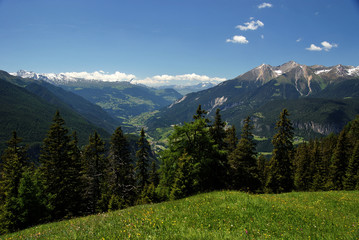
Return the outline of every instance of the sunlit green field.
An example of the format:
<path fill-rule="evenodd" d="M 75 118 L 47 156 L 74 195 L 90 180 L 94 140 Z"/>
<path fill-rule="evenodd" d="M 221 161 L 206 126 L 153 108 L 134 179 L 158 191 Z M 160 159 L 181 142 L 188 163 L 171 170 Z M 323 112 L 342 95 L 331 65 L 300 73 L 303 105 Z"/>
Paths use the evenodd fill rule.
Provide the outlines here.
<path fill-rule="evenodd" d="M 0 236 L 0 239 L 359 239 L 359 192 L 331 192 L 293 193 L 274 195 L 250 195 L 245 193 L 229 191 L 202 194 L 181 200 L 150 205 L 138 206 L 123 210 L 34 227 L 14 234 Z"/>

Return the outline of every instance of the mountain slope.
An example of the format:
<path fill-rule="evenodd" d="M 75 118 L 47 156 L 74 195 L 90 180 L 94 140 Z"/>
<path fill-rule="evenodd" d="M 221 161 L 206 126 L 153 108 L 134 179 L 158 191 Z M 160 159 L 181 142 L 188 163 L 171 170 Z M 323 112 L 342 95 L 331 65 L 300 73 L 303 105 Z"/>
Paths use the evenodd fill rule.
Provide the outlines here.
<path fill-rule="evenodd" d="M 24 142 L 33 145 L 39 144 L 45 136 L 51 123 L 56 110 L 59 110 L 61 115 L 65 119 L 67 127 L 72 131 L 76 130 L 79 137 L 80 144 L 84 144 L 87 143 L 89 134 L 96 130 L 103 138 L 108 138 L 109 134 L 103 129 L 92 124 L 65 104 L 60 101 L 57 97 L 53 95 L 45 89 L 41 90 L 47 97 L 51 97 L 53 104 L 46 101 L 23 87 L 20 87 L 11 83 L 0 76 L 0 123 L 1 127 L 0 134 L 0 149 L 4 149 L 5 143 L 11 136 L 11 132 L 15 129 L 18 133 L 18 136 L 23 138 Z M 21 79 L 15 79 L 19 84 L 24 86 L 28 83 L 21 82 Z M 1 75 L 5 75 L 3 71 Z"/>
<path fill-rule="evenodd" d="M 316 134 L 327 134 L 331 131 L 335 132 L 342 128 L 346 122 L 355 117 L 359 112 L 359 102 L 354 98 L 359 97 L 359 67 L 337 65 L 332 67 L 302 65 L 292 61 L 276 67 L 264 64 L 253 69 L 231 80 L 226 81 L 212 88 L 195 93 L 189 94 L 168 107 L 160 110 L 156 115 L 149 119 L 146 123 L 150 130 L 160 127 L 167 127 L 173 124 L 179 124 L 185 121 L 190 121 L 199 104 L 208 112 L 208 117 L 212 118 L 217 108 L 221 109 L 222 118 L 239 129 L 244 118 L 249 115 L 260 114 L 266 121 L 265 125 L 267 130 L 256 133 L 266 137 L 271 137 L 278 115 L 283 108 L 288 108 L 292 118 L 298 126 L 308 126 L 309 121 L 314 127 L 308 128 L 305 133 L 301 132 L 302 136 L 307 138 Z M 323 106 L 327 111 L 317 111 Z M 353 98 L 351 102 L 344 100 L 348 98 Z M 341 114 L 336 112 L 339 107 Z M 324 128 L 328 130 L 318 130 Z M 305 118 L 302 116 L 310 116 Z"/>
<path fill-rule="evenodd" d="M 107 112 L 114 118 L 122 122 L 127 121 L 132 117 L 147 112 L 157 110 L 170 104 L 183 96 L 173 89 L 159 89 L 149 88 L 145 86 L 132 84 L 126 81 L 109 82 L 96 80 L 87 80 L 83 79 L 69 78 L 63 75 L 49 74 L 37 74 L 33 72 L 28 72 L 21 70 L 12 75 L 28 77 L 39 80 L 43 80 L 50 83 L 72 92 L 103 108 Z"/>
<path fill-rule="evenodd" d="M 29 91 L 40 97 L 46 101 L 50 103 L 55 105 L 65 107 L 63 106 L 69 107 L 78 113 L 85 118 L 90 122 L 104 129 L 109 132 L 114 131 L 119 124 L 119 122 L 107 113 L 100 107 L 90 102 L 82 97 L 58 87 L 41 80 L 35 80 L 27 78 L 16 77 L 9 74 L 1 70 L 0 74 L 0 78 L 4 79 L 19 86 L 23 86 Z"/>

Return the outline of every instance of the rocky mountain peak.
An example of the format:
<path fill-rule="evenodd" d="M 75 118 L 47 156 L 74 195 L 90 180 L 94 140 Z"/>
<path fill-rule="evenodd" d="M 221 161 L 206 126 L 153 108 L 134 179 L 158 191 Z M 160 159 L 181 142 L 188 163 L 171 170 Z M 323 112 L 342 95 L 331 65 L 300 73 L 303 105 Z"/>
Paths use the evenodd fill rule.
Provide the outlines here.
<path fill-rule="evenodd" d="M 290 61 L 288 62 L 283 64 L 278 67 L 283 73 L 291 71 L 293 68 L 297 68 L 298 66 L 302 66 L 294 61 Z"/>

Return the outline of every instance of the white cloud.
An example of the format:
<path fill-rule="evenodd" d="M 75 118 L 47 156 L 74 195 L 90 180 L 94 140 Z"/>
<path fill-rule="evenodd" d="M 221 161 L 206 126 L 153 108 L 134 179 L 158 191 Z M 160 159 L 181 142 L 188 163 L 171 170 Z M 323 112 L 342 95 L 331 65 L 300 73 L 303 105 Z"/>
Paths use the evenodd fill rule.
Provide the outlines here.
<path fill-rule="evenodd" d="M 267 8 L 271 8 L 273 5 L 269 3 L 264 3 L 266 2 L 263 3 L 259 5 L 258 6 L 259 9 L 265 8 L 269 7 Z"/>
<path fill-rule="evenodd" d="M 225 78 L 215 77 L 211 77 L 204 75 L 200 75 L 193 73 L 192 74 L 174 75 L 157 75 L 150 77 L 148 77 L 144 79 L 134 80 L 135 83 L 137 83 L 154 86 L 167 85 L 173 85 L 171 84 L 178 85 L 178 84 L 185 85 L 191 85 L 200 83 L 205 82 L 211 82 L 218 83 L 226 80 Z"/>
<path fill-rule="evenodd" d="M 101 70 L 100 71 L 96 71 L 91 73 L 85 72 L 67 72 L 58 74 L 66 77 L 72 79 L 78 79 L 93 80 L 97 80 L 113 82 L 120 81 L 128 81 L 132 79 L 136 78 L 136 76 L 132 74 L 128 74 L 116 71 L 115 73 L 111 74 L 105 72 Z"/>
<path fill-rule="evenodd" d="M 262 39 L 264 39 L 264 35 L 262 33 L 261 38 Z"/>
<path fill-rule="evenodd" d="M 295 41 L 297 42 L 301 42 L 301 40 L 303 39 L 299 38 Z"/>
<path fill-rule="evenodd" d="M 321 51 L 322 49 L 322 48 L 317 46 L 313 44 L 311 44 L 309 48 L 306 48 L 306 50 L 313 51 Z"/>
<path fill-rule="evenodd" d="M 338 47 L 338 44 L 332 43 L 332 44 L 326 41 L 322 41 L 324 42 L 321 42 L 322 47 L 317 46 L 314 44 L 310 44 L 312 45 L 308 48 L 306 48 L 307 50 L 312 51 L 322 51 L 322 50 L 326 51 L 330 51 L 332 48 L 337 47 Z"/>
<path fill-rule="evenodd" d="M 244 23 L 244 25 L 237 25 L 236 28 L 238 28 L 243 31 L 250 30 L 255 30 L 259 28 L 257 27 L 263 27 L 264 25 L 264 23 L 259 20 L 256 21 L 252 20 L 252 21 Z"/>
<path fill-rule="evenodd" d="M 338 45 L 334 43 L 332 44 L 328 43 L 330 42 L 324 41 L 320 43 L 322 44 L 324 50 L 327 51 L 328 51 L 332 48 L 334 47 L 338 47 Z"/>
<path fill-rule="evenodd" d="M 245 38 L 247 37 L 241 36 L 236 35 L 231 38 L 233 39 L 227 39 L 226 42 L 236 43 L 243 44 L 247 44 L 250 42 Z"/>

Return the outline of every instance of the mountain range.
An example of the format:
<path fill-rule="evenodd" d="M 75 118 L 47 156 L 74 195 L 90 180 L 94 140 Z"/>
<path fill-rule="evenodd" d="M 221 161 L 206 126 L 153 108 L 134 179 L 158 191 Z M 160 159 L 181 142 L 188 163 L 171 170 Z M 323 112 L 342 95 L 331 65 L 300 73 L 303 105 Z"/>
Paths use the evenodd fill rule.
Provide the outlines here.
<path fill-rule="evenodd" d="M 152 117 L 147 120 L 146 124 L 149 129 L 155 129 L 168 127 L 174 124 L 179 124 L 190 121 L 199 104 L 208 112 L 208 117 L 212 119 L 218 107 L 221 111 L 222 118 L 230 124 L 237 126 L 238 131 L 242 125 L 242 121 L 247 115 L 252 116 L 255 126 L 254 133 L 262 139 L 269 139 L 275 131 L 275 123 L 282 108 L 288 108 L 298 137 L 306 139 L 326 135 L 332 132 L 336 133 L 349 121 L 353 119 L 359 112 L 359 67 L 338 65 L 329 67 L 319 65 L 309 66 L 290 61 L 279 66 L 274 66 L 263 64 L 231 80 L 227 80 L 212 88 L 198 92 L 188 94 L 167 107 L 162 109 Z"/>
<path fill-rule="evenodd" d="M 94 127 L 102 128 L 105 132 L 110 133 L 119 124 L 130 132 L 135 132 L 137 128 L 146 126 L 148 134 L 158 139 L 163 137 L 163 133 L 170 131 L 172 125 L 190 121 L 199 104 L 208 112 L 208 116 L 212 121 L 217 107 L 221 110 L 222 118 L 231 125 L 235 125 L 239 134 L 243 119 L 247 116 L 251 116 L 255 126 L 254 133 L 257 140 L 258 148 L 267 152 L 271 137 L 275 131 L 275 124 L 282 108 L 288 108 L 294 126 L 297 139 L 306 139 L 323 136 L 332 132 L 336 133 L 359 113 L 359 67 L 339 65 L 328 67 L 320 65 L 308 66 L 291 61 L 278 66 L 263 64 L 243 74 L 214 86 L 205 84 L 197 87 L 198 92 L 190 92 L 184 96 L 175 90 L 168 88 L 155 89 L 127 82 L 111 82 L 95 80 L 75 79 L 55 74 L 43 75 L 32 72 L 20 71 L 11 75 L 1 71 L 0 78 L 25 90 L 53 106 L 51 109 L 62 107 L 74 112 Z"/>
<path fill-rule="evenodd" d="M 5 143 L 11 136 L 11 132 L 15 130 L 25 143 L 30 145 L 30 149 L 38 154 L 40 144 L 45 137 L 55 113 L 57 109 L 65 120 L 70 132 L 75 131 L 77 132 L 80 144 L 83 145 L 88 142 L 88 136 L 95 130 L 105 139 L 110 137 L 110 133 L 120 124 L 98 106 L 93 104 L 79 96 L 55 86 L 42 81 L 17 77 L 11 75 L 4 71 L 0 71 L 0 123 L 1 127 L 0 136 L 0 151 L 5 148 Z"/>
<path fill-rule="evenodd" d="M 104 109 L 107 113 L 120 122 L 126 127 L 131 129 L 130 125 L 126 124 L 130 119 L 145 112 L 151 112 L 167 106 L 177 99 L 183 96 L 172 88 L 166 88 L 156 89 L 137 84 L 133 84 L 129 81 L 110 81 L 92 80 L 69 77 L 63 74 L 39 74 L 32 72 L 21 70 L 16 73 L 12 73 L 14 76 L 30 78 L 50 83 L 80 96 Z"/>

